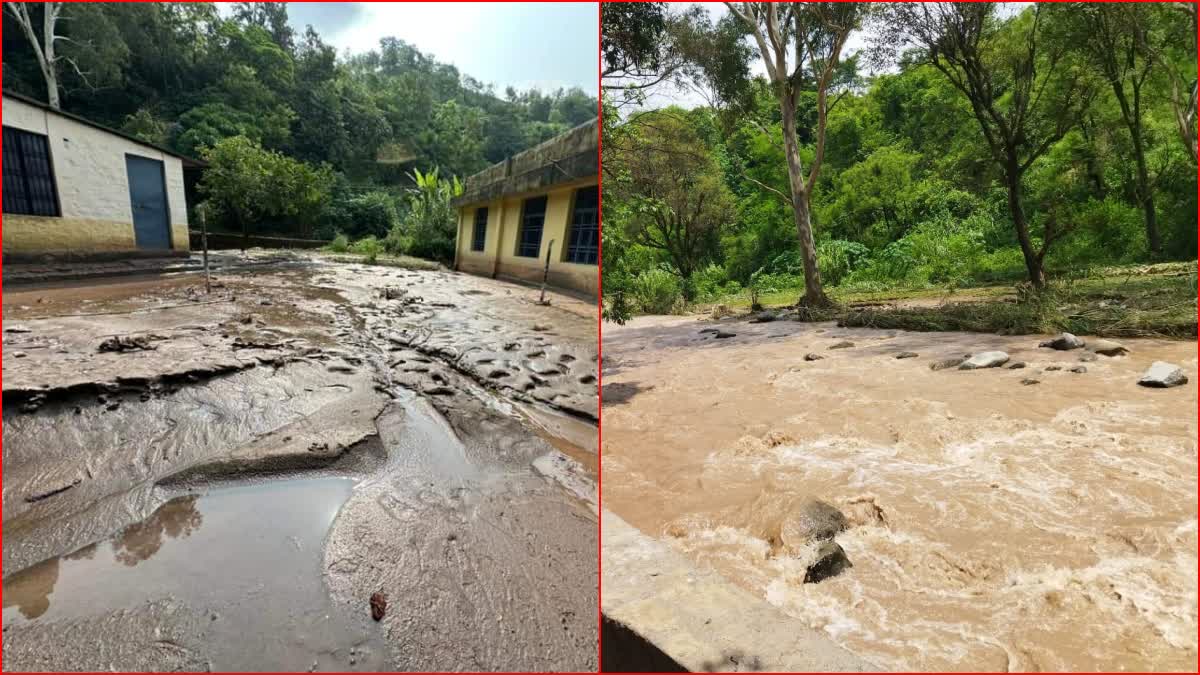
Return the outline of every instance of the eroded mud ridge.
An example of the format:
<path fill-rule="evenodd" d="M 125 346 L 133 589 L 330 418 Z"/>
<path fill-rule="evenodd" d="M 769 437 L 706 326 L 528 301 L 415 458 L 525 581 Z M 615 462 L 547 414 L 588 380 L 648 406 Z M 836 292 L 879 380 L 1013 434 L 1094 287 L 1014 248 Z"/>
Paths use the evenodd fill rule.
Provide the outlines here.
<path fill-rule="evenodd" d="M 784 321 L 758 323 L 672 318 L 640 318 L 625 326 L 604 328 L 604 506 L 644 532 L 664 540 L 884 670 L 1187 670 L 1197 659 L 1196 343 L 1122 339 L 1127 354 L 1038 347 L 1046 337 L 871 330 Z M 1139 387 L 1137 381 L 1155 360 L 1179 365 L 1191 382 L 1166 389 Z M 811 575 L 831 539 L 811 535 L 824 525 L 850 565 L 818 580 Z M 1010 359 L 999 367 L 961 371 L 965 355 L 1002 350 Z M 816 499 L 842 512 L 840 520 L 812 502 Z M 712 330 L 734 334 L 718 340 Z"/>
<path fill-rule="evenodd" d="M 4 307 L 4 660 L 8 669 L 485 670 L 591 670 L 596 668 L 596 552 L 595 476 L 596 362 L 594 305 L 558 294 L 541 307 L 532 288 L 454 274 L 328 263 L 306 255 L 222 255 L 215 288 L 206 295 L 200 274 L 9 288 Z"/>

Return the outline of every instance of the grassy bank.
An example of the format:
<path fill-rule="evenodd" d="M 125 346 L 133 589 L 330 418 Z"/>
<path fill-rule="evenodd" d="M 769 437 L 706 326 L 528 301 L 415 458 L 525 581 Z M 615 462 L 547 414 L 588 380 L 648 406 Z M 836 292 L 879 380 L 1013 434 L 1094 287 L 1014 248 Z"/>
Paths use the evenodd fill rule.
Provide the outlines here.
<path fill-rule="evenodd" d="M 805 311 L 800 318 L 813 321 L 837 320 L 841 325 L 926 331 L 965 331 L 1010 334 L 1050 333 L 1064 331 L 1080 334 L 1119 337 L 1154 336 L 1185 339 L 1197 336 L 1197 283 L 1196 262 L 1101 269 L 1072 277 L 1060 276 L 1042 293 L 1034 293 L 1016 286 L 990 286 L 949 290 L 932 288 L 864 292 L 834 288 L 829 291 L 837 306 L 829 310 Z M 776 289 L 759 296 L 759 303 L 768 310 L 792 307 L 803 289 Z M 736 312 L 749 312 L 752 300 L 746 291 L 695 307 L 699 311 L 709 312 L 721 304 Z"/>

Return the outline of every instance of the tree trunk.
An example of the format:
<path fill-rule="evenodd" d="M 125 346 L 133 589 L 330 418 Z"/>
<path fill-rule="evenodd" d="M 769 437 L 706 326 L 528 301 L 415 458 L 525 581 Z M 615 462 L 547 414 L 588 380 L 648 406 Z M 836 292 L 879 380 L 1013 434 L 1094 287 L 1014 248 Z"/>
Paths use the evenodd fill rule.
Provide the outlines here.
<path fill-rule="evenodd" d="M 1136 178 L 1136 191 L 1137 199 L 1144 213 L 1144 222 L 1149 250 L 1153 257 L 1158 257 L 1161 252 L 1161 243 L 1157 225 L 1151 184 L 1145 154 L 1145 145 L 1142 131 L 1140 83 L 1134 81 L 1132 106 L 1126 94 L 1124 83 L 1117 79 L 1109 80 L 1119 104 L 1122 115 L 1130 134 L 1134 150 L 1137 173 Z"/>
<path fill-rule="evenodd" d="M 1045 277 L 1042 260 L 1033 247 L 1021 201 L 1021 177 L 1017 161 L 1010 159 L 1005 171 L 1005 177 L 1010 215 L 1013 221 L 1026 265 L 1030 283 L 1035 289 L 1042 290 L 1045 286 Z"/>
<path fill-rule="evenodd" d="M 1142 139 L 1140 133 L 1134 135 L 1134 144 L 1137 169 L 1137 186 L 1139 201 L 1143 209 L 1146 234 L 1150 252 L 1155 259 L 1161 255 L 1161 240 L 1157 225 L 1153 194 L 1150 184 Z"/>
<path fill-rule="evenodd" d="M 811 307 L 820 307 L 832 304 L 823 291 L 817 260 L 816 249 L 811 222 L 809 197 L 799 158 L 799 151 L 796 132 L 795 102 L 788 86 L 781 85 L 781 103 L 784 139 L 792 197 L 793 212 L 800 246 L 805 279 L 805 293 L 799 304 Z"/>
<path fill-rule="evenodd" d="M 57 79 L 55 48 L 55 26 L 59 9 L 62 3 L 46 3 L 44 18 L 43 42 L 44 56 L 41 60 L 41 66 L 46 82 L 48 93 L 48 98 L 47 102 L 50 107 L 56 110 L 60 109 L 59 89 Z"/>

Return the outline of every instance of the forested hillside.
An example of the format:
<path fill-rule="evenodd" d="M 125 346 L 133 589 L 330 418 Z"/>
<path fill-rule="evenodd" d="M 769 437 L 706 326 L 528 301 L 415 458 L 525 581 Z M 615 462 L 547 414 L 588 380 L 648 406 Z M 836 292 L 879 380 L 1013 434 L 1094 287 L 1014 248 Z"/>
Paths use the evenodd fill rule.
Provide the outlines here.
<path fill-rule="evenodd" d="M 938 5 L 785 3 L 777 6 L 781 35 L 753 34 L 770 21 L 766 10 L 736 4 L 716 22 L 704 7 L 603 5 L 605 129 L 604 280 L 610 315 L 672 311 L 683 303 L 719 299 L 747 288 L 763 292 L 789 290 L 804 304 L 822 305 L 826 289 L 957 288 L 991 282 L 1023 282 L 1038 290 L 1068 275 L 1115 264 L 1196 259 L 1196 14 L 1192 3 L 1028 5 L 1018 11 L 998 3 L 942 3 Z M 660 106 L 665 86 L 706 101 L 691 107 Z M 806 287 L 804 224 L 811 228 L 817 288 Z M 783 43 L 787 69 L 776 78 L 761 56 Z M 846 49 L 849 35 L 857 35 L 858 50 Z"/>
<path fill-rule="evenodd" d="M 339 229 L 354 238 L 370 235 L 382 238 L 409 213 L 408 189 L 415 186 L 414 171 L 439 170 L 442 177 L 465 176 L 596 116 L 598 101 L 581 90 L 499 92 L 396 38 L 384 39 L 376 48 L 345 58 L 323 41 L 317 26 L 298 32 L 288 24 L 286 3 L 236 3 L 231 16 L 222 17 L 212 3 L 48 3 L 61 13 L 55 23 L 58 89 L 63 109 L 192 156 L 216 160 L 228 181 L 203 185 L 214 225 L 301 236 L 331 237 Z M 27 15 L 41 50 L 46 7 L 38 3 L 4 3 L 4 87 L 46 101 L 49 93 L 33 43 L 21 25 L 21 10 Z"/>

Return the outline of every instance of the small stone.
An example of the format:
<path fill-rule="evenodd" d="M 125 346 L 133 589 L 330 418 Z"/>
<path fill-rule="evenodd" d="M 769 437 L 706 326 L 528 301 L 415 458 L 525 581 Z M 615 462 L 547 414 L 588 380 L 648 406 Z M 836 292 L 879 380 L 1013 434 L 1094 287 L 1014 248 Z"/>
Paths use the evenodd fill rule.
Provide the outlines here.
<path fill-rule="evenodd" d="M 829 346 L 828 349 L 832 350 L 839 349 L 851 348 L 856 347 L 854 343 L 850 341 L 841 341 Z"/>
<path fill-rule="evenodd" d="M 715 333 L 719 332 L 719 330 L 715 328 L 704 328 L 706 329 L 701 329 L 699 332 L 701 335 L 709 333 Z"/>
<path fill-rule="evenodd" d="M 1044 370 L 1044 372 L 1051 372 L 1058 371 L 1062 370 L 1062 366 L 1056 365 L 1047 366 Z"/>
<path fill-rule="evenodd" d="M 735 337 L 736 335 L 735 333 L 724 331 L 717 331 L 714 336 L 718 339 L 723 339 Z"/>
<path fill-rule="evenodd" d="M 1049 340 L 1040 343 L 1038 347 L 1051 348 L 1057 350 L 1071 350 L 1084 347 L 1085 344 L 1083 340 L 1072 334 L 1064 332 L 1059 335 Z"/>
<path fill-rule="evenodd" d="M 845 569 L 852 566 L 841 546 L 833 541 L 823 541 L 819 546 L 815 561 L 807 568 L 804 576 L 803 583 L 817 583 L 827 578 L 838 575 Z"/>
<path fill-rule="evenodd" d="M 4 332 L 9 333 L 28 333 L 32 331 L 29 327 L 22 325 L 17 324 L 4 327 Z"/>
<path fill-rule="evenodd" d="M 1082 354 L 1078 359 L 1078 361 L 1083 362 L 1092 362 L 1098 360 L 1098 356 L 1093 353 Z"/>
<path fill-rule="evenodd" d="M 261 306 L 270 306 L 273 304 L 271 300 L 265 298 L 260 300 L 258 304 Z"/>
<path fill-rule="evenodd" d="M 804 356 L 804 361 L 815 361 L 820 360 L 826 358 L 819 354 L 813 353 L 809 353 Z"/>
<path fill-rule="evenodd" d="M 936 371 L 944 369 L 955 368 L 959 367 L 965 360 L 964 358 L 951 357 L 953 358 L 943 359 L 930 364 L 930 369 Z"/>
<path fill-rule="evenodd" d="M 451 395 L 455 393 L 453 389 L 445 386 L 435 386 L 433 387 L 428 387 L 423 390 L 423 394 L 432 396 Z"/>
<path fill-rule="evenodd" d="M 1024 378 L 1020 381 L 1022 385 L 1035 385 L 1040 383 L 1040 380 L 1032 378 Z"/>
<path fill-rule="evenodd" d="M 26 353 L 22 351 L 16 351 L 11 353 L 12 358 L 23 358 L 28 357 Z"/>
<path fill-rule="evenodd" d="M 1009 369 L 1022 369 L 1026 367 L 1026 363 L 1022 361 L 1016 361 L 1011 363 L 1006 367 Z"/>
<path fill-rule="evenodd" d="M 1138 381 L 1138 385 L 1154 388 L 1167 388 L 1186 384 L 1189 380 L 1182 368 L 1167 362 L 1155 361 L 1145 372 Z"/>
<path fill-rule="evenodd" d="M 919 356 L 916 352 L 905 351 L 900 353 L 895 356 L 896 359 L 905 359 L 916 358 Z"/>
<path fill-rule="evenodd" d="M 387 604 L 387 595 L 381 591 L 377 591 L 371 595 L 369 600 L 372 618 L 377 622 L 383 618 L 386 612 Z"/>
<path fill-rule="evenodd" d="M 1009 361 L 1009 357 L 1007 353 L 1000 351 L 986 351 L 973 355 L 959 365 L 959 369 L 964 370 L 969 370 L 999 367 Z"/>
<path fill-rule="evenodd" d="M 1080 374 L 1087 373 L 1087 368 L 1081 365 L 1070 368 L 1070 372 Z"/>
<path fill-rule="evenodd" d="M 1088 349 L 1093 352 L 1099 354 L 1112 357 L 1123 355 L 1129 352 L 1127 348 L 1119 343 L 1109 340 L 1096 340 L 1088 343 Z"/>

